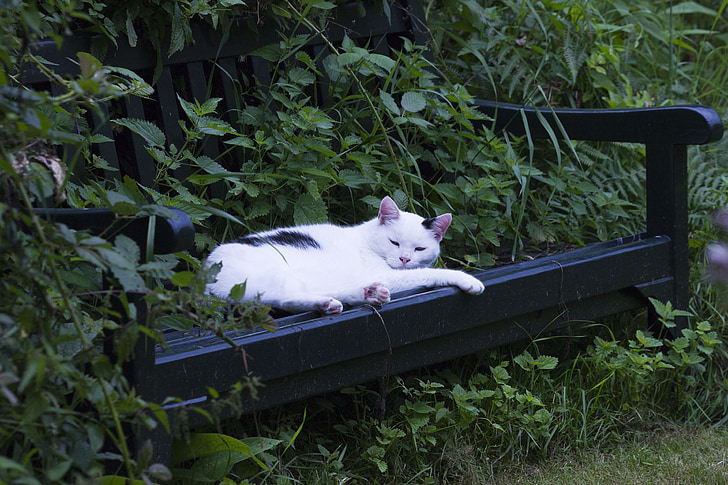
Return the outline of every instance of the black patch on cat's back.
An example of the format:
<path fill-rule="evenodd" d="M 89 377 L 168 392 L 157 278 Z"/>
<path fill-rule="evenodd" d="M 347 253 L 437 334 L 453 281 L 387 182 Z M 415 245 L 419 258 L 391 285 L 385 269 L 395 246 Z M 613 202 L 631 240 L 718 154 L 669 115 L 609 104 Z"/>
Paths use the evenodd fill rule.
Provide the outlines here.
<path fill-rule="evenodd" d="M 256 247 L 266 244 L 289 246 L 301 249 L 321 249 L 320 244 L 311 236 L 298 231 L 290 230 L 281 230 L 264 237 L 255 235 L 244 236 L 236 240 L 235 242 Z"/>

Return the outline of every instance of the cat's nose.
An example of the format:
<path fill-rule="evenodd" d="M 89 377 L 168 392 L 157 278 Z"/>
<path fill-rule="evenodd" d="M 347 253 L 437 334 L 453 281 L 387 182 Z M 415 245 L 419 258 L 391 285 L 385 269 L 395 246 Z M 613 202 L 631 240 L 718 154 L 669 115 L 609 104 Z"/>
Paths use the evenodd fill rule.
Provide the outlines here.
<path fill-rule="evenodd" d="M 403 265 L 406 265 L 409 261 L 410 263 L 411 259 L 404 256 L 400 256 L 399 260 L 400 259 L 402 261 Z"/>

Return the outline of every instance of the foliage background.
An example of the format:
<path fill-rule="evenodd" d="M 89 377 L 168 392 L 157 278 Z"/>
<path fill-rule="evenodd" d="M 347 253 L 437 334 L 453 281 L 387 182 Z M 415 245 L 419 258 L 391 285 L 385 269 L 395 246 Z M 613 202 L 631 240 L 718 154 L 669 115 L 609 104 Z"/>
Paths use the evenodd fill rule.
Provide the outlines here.
<path fill-rule="evenodd" d="M 191 18 L 222 26 L 234 15 L 247 15 L 249 29 L 281 28 L 291 21 L 321 22 L 333 5 L 326 2 L 94 2 L 9 0 L 0 11 L 0 194 L 2 280 L 0 284 L 0 478 L 9 483 L 59 483 L 107 480 L 119 475 L 152 481 L 170 478 L 168 468 L 150 461 L 150 449 L 132 450 L 127 443 L 129 423 L 150 425 L 152 415 L 162 416 L 158 403 L 146 403 L 129 389 L 121 365 L 100 352 L 103 329 L 123 329 L 113 343 L 124 359 L 140 333 L 155 335 L 136 308 L 166 313 L 168 324 L 185 329 L 195 325 L 227 328 L 269 322 L 256 310 L 234 321 L 221 322 L 215 306 L 196 298 L 206 275 L 195 276 L 207 247 L 240 233 L 283 224 L 331 221 L 351 224 L 370 217 L 379 197 L 389 193 L 403 206 L 430 215 L 450 210 L 456 217 L 446 245 L 446 265 L 483 267 L 566 244 L 579 245 L 641 230 L 643 208 L 641 147 L 585 144 L 529 147 L 528 140 L 473 133 L 471 122 L 479 116 L 464 104 L 472 97 L 567 107 L 629 107 L 698 102 L 715 107 L 726 117 L 728 28 L 725 3 L 710 7 L 691 2 L 598 0 L 589 2 L 456 0 L 425 2 L 430 45 L 403 44 L 404 53 L 387 57 L 345 42 L 314 60 L 303 52 L 289 57 L 299 38 L 287 37 L 257 54 L 279 68 L 267 84 L 240 86 L 241 107 L 231 121 L 218 112 L 216 100 L 179 99 L 187 115 L 185 150 L 174 149 L 157 130 L 122 118 L 116 125 L 145 137 L 158 165 L 159 192 L 106 177 L 107 164 L 88 148 L 103 141 L 84 132 L 83 117 L 102 101 L 128 95 L 150 95 L 157 72 L 146 80 L 134 73 L 101 67 L 105 53 L 123 38 L 132 45 L 149 38 L 161 59 L 192 43 Z M 392 483 L 404 477 L 456 483 L 485 460 L 516 459 L 618 437 L 623 427 L 657 415 L 721 424 L 726 414 L 724 324 L 717 290 L 701 276 L 703 245 L 720 236 L 709 222 L 712 209 L 726 205 L 724 142 L 690 150 L 690 194 L 694 300 L 692 331 L 672 342 L 638 329 L 641 317 L 616 321 L 614 333 L 599 324 L 578 329 L 572 346 L 551 340 L 532 342 L 524 349 L 500 349 L 452 365 L 393 380 L 386 419 L 376 417 L 375 392 L 363 386 L 311 405 L 311 411 L 273 411 L 261 418 L 258 429 L 232 429 L 237 438 L 213 433 L 192 438 L 193 456 L 178 450 L 174 472 L 179 480 L 200 469 L 217 480 L 293 479 L 312 483 L 371 476 Z M 122 236 L 77 233 L 34 217 L 32 206 L 61 204 L 111 206 L 121 219 L 162 213 L 158 203 L 186 208 L 200 227 L 195 252 L 148 259 L 134 242 Z M 25 88 L 23 67 L 44 64 L 29 51 L 30 43 L 82 33 L 100 34 L 92 52 L 79 58 L 81 76 L 54 80 L 55 94 Z M 315 61 L 319 59 L 332 79 L 330 103 L 322 108 L 309 97 L 310 87 L 320 80 Z M 207 137 L 242 151 L 239 158 L 206 159 L 198 149 Z M 192 187 L 179 185 L 168 173 L 181 164 L 190 167 Z M 66 174 L 82 162 L 93 176 L 85 183 L 71 182 Z M 58 147 L 70 143 L 82 148 L 79 159 L 60 159 Z M 228 450 L 201 456 L 214 440 L 224 440 Z M 207 189 L 214 181 L 235 197 L 216 197 Z M 341 399 L 354 405 L 349 413 L 331 411 Z M 185 291 L 167 290 L 159 283 L 166 278 Z M 676 311 L 656 303 L 667 322 Z M 102 291 L 102 271 L 108 275 L 112 290 Z M 129 302 L 142 296 L 140 308 Z"/>

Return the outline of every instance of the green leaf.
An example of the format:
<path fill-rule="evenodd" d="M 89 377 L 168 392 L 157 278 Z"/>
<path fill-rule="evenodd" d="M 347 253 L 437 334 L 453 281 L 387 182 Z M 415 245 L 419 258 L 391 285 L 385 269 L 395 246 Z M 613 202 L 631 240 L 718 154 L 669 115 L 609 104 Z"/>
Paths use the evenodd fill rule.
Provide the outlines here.
<path fill-rule="evenodd" d="M 246 288 L 246 283 L 244 282 L 234 285 L 231 289 L 229 296 L 230 299 L 236 301 L 243 301 L 245 296 Z"/>
<path fill-rule="evenodd" d="M 125 291 L 130 292 L 142 292 L 146 290 L 146 285 L 143 278 L 139 275 L 134 266 L 130 261 L 117 251 L 101 247 L 97 248 L 98 253 L 108 265 L 112 273 L 119 281 Z"/>
<path fill-rule="evenodd" d="M 510 378 L 508 371 L 504 367 L 500 366 L 490 368 L 492 375 L 495 380 L 500 383 L 508 381 Z"/>
<path fill-rule="evenodd" d="M 254 143 L 249 137 L 245 136 L 238 136 L 232 139 L 226 140 L 223 143 L 231 145 L 244 147 L 247 148 L 254 148 Z"/>
<path fill-rule="evenodd" d="M 202 115 L 215 113 L 218 105 L 222 98 L 217 97 L 213 97 L 205 101 L 200 107 L 200 113 Z"/>
<path fill-rule="evenodd" d="M 383 69 L 387 72 L 394 70 L 396 66 L 396 61 L 393 59 L 385 55 L 372 53 L 372 54 L 367 55 L 366 60 Z"/>
<path fill-rule="evenodd" d="M 407 117 L 402 119 L 413 124 L 422 128 L 429 128 L 433 126 L 430 122 L 424 119 L 416 117 L 410 116 Z"/>
<path fill-rule="evenodd" d="M 124 255 L 127 261 L 134 264 L 138 263 L 140 259 L 140 249 L 136 242 L 130 238 L 120 233 L 114 240 L 114 247 L 119 253 Z"/>
<path fill-rule="evenodd" d="M 94 76 L 102 67 L 102 63 L 100 61 L 90 54 L 85 52 L 78 52 L 77 55 L 79 59 L 79 64 L 81 71 L 81 75 L 85 78 L 90 78 Z"/>
<path fill-rule="evenodd" d="M 301 225 L 323 223 L 327 222 L 328 218 L 328 210 L 322 198 L 315 199 L 314 196 L 307 192 L 299 197 L 294 208 L 294 221 L 296 225 Z"/>
<path fill-rule="evenodd" d="M 165 256 L 164 259 L 158 259 L 143 264 L 138 267 L 138 271 L 142 272 L 146 275 L 156 278 L 168 279 L 174 277 L 174 270 L 177 265 L 177 261 L 175 257 L 170 258 L 165 257 L 170 255 L 159 255 L 157 258 L 161 258 Z"/>
<path fill-rule="evenodd" d="M 422 110 L 426 107 L 426 100 L 424 96 L 419 92 L 405 92 L 402 98 L 402 107 L 407 111 L 414 113 L 418 112 Z"/>
<path fill-rule="evenodd" d="M 358 171 L 346 169 L 342 169 L 339 173 L 339 176 L 345 186 L 356 189 L 360 188 L 362 185 L 371 184 L 373 183 L 372 179 Z"/>
<path fill-rule="evenodd" d="M 178 3 L 175 2 L 170 35 L 170 43 L 168 53 L 168 57 L 184 48 L 185 42 L 185 35 L 184 31 L 185 27 L 184 25 L 185 21 Z"/>
<path fill-rule="evenodd" d="M 231 214 L 211 206 L 197 205 L 186 202 L 183 202 L 180 206 L 188 215 L 195 213 L 202 213 L 216 216 L 242 226 L 248 228 L 247 224 L 246 224 Z"/>
<path fill-rule="evenodd" d="M 263 467 L 267 469 L 263 463 L 255 459 L 255 455 L 269 450 L 279 445 L 283 441 L 275 439 L 257 437 L 241 440 L 223 434 L 213 433 L 191 433 L 187 440 L 180 440 L 173 448 L 170 463 L 174 466 L 194 459 L 196 464 L 206 457 L 210 457 L 211 467 L 209 463 L 204 466 L 215 469 L 219 458 L 227 458 L 223 455 L 233 453 L 243 455 L 243 459 L 252 458 Z"/>
<path fill-rule="evenodd" d="M 714 17 L 718 16 L 718 12 L 714 10 L 701 5 L 695 2 L 688 1 L 679 4 L 673 7 L 667 9 L 668 13 L 675 14 L 680 14 L 684 15 L 691 14 L 702 14 Z"/>
<path fill-rule="evenodd" d="M 188 118 L 192 121 L 196 123 L 199 116 L 197 113 L 197 110 L 194 103 L 184 100 L 178 93 L 177 97 L 183 110 Z"/>
<path fill-rule="evenodd" d="M 129 478 L 113 475 L 107 475 L 99 478 L 98 481 L 99 485 L 130 485 L 130 482 Z M 145 485 L 144 481 L 138 480 L 133 480 L 131 483 L 133 485 Z"/>
<path fill-rule="evenodd" d="M 337 60 L 340 66 L 344 66 L 354 64 L 360 61 L 363 57 L 362 53 L 348 52 L 337 55 Z"/>
<path fill-rule="evenodd" d="M 228 170 L 208 156 L 202 155 L 195 159 L 195 163 L 206 172 L 209 174 L 227 174 L 230 172 Z"/>
<path fill-rule="evenodd" d="M 403 210 L 407 210 L 409 203 L 409 198 L 405 192 L 401 189 L 397 189 L 392 195 L 392 199 L 393 199 L 399 209 Z"/>
<path fill-rule="evenodd" d="M 269 6 L 274 14 L 280 16 L 284 18 L 291 18 L 291 13 L 287 10 L 275 3 L 270 3 Z"/>
<path fill-rule="evenodd" d="M 140 212 L 140 208 L 127 196 L 118 192 L 107 192 L 105 195 L 111 208 L 115 214 L 122 216 L 132 216 L 137 214 Z"/>
<path fill-rule="evenodd" d="M 49 468 L 46 472 L 46 478 L 51 481 L 54 482 L 61 480 L 71 467 L 72 462 L 69 460 L 65 460 L 57 463 Z"/>
<path fill-rule="evenodd" d="M 260 48 L 253 51 L 250 55 L 260 57 L 269 62 L 276 62 L 287 52 L 277 43 L 273 43 Z"/>
<path fill-rule="evenodd" d="M 326 1 L 321 1 L 313 4 L 312 7 L 317 9 L 326 10 L 330 10 L 336 8 L 336 6 L 334 3 Z"/>
<path fill-rule="evenodd" d="M 399 107 L 391 94 L 380 89 L 380 98 L 385 107 L 395 116 L 399 116 L 401 111 Z"/>
<path fill-rule="evenodd" d="M 662 346 L 663 344 L 661 341 L 651 336 L 640 330 L 637 330 L 635 335 L 639 343 L 645 347 L 650 348 L 657 348 Z"/>
<path fill-rule="evenodd" d="M 181 271 L 176 273 L 171 277 L 171 281 L 175 286 L 184 287 L 188 287 L 194 278 L 194 273 L 190 271 Z"/>
<path fill-rule="evenodd" d="M 132 11 L 133 10 L 129 9 L 126 16 L 125 25 L 127 33 L 127 37 L 130 47 L 136 47 L 137 45 L 138 37 L 134 25 L 134 20 L 135 20 L 132 16 Z"/>
<path fill-rule="evenodd" d="M 548 370 L 556 368 L 558 364 L 558 358 L 553 356 L 541 355 L 536 361 L 536 365 L 541 369 Z"/>
<path fill-rule="evenodd" d="M 513 360 L 517 364 L 524 370 L 528 370 L 529 364 L 533 359 L 530 353 L 524 350 L 520 355 L 516 356 Z"/>
<path fill-rule="evenodd" d="M 541 408 L 536 411 L 533 416 L 534 420 L 539 423 L 544 424 L 548 424 L 551 420 L 551 415 L 549 411 L 543 408 Z"/>
<path fill-rule="evenodd" d="M 17 462 L 6 457 L 0 455 L 0 468 L 7 470 L 12 470 L 24 475 L 29 474 L 29 470 L 27 470 L 21 465 Z"/>
<path fill-rule="evenodd" d="M 419 401 L 416 401 L 411 407 L 412 410 L 417 413 L 422 414 L 427 414 L 431 413 L 436 410 L 435 409 L 427 404 L 423 402 Z"/>
<path fill-rule="evenodd" d="M 151 147 L 164 147 L 166 140 L 164 133 L 155 125 L 149 121 L 129 118 L 120 118 L 122 119 L 113 120 L 112 122 L 118 125 L 123 126 L 129 129 L 134 133 L 141 136 Z"/>
<path fill-rule="evenodd" d="M 312 84 L 315 82 L 316 78 L 315 74 L 309 70 L 295 67 L 288 70 L 288 79 L 292 82 L 303 86 L 307 86 Z"/>
<path fill-rule="evenodd" d="M 49 407 L 49 401 L 39 392 L 32 392 L 25 398 L 25 402 L 23 404 L 23 423 L 27 425 L 35 422 Z"/>
<path fill-rule="evenodd" d="M 210 135 L 219 136 L 234 133 L 233 127 L 226 122 L 216 118 L 207 116 L 200 117 L 197 122 L 198 127 L 201 132 Z"/>

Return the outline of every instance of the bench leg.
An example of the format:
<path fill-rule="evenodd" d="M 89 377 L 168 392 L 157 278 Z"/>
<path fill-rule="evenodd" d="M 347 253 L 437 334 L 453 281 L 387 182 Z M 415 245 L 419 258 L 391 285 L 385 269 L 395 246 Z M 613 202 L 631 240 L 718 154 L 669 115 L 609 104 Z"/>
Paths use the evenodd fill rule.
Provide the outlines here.
<path fill-rule="evenodd" d="M 129 362 L 125 363 L 125 375 L 130 385 L 141 398 L 146 400 L 151 399 L 155 396 L 154 390 L 156 386 L 155 359 L 155 341 L 141 332 L 135 346 L 134 357 Z M 168 465 L 170 459 L 173 436 L 165 428 L 163 424 L 159 423 L 152 431 L 143 425 L 136 425 L 132 431 L 133 435 L 132 442 L 134 454 L 138 454 L 147 441 L 151 441 L 153 454 L 152 463 L 160 463 Z"/>
<path fill-rule="evenodd" d="M 670 297 L 673 308 L 687 311 L 689 303 L 688 217 L 688 206 L 687 147 L 680 145 L 659 145 L 646 145 L 646 164 L 647 176 L 646 191 L 647 213 L 647 236 L 665 235 L 671 238 L 672 255 L 670 271 L 674 279 L 674 285 Z M 677 317 L 676 321 L 677 327 L 671 332 L 680 336 L 680 330 L 687 327 L 687 317 Z M 650 310 L 651 325 L 656 322 L 656 315 Z"/>

